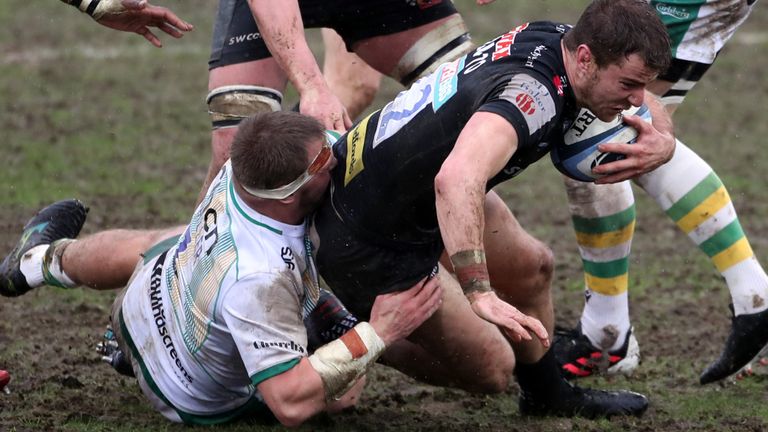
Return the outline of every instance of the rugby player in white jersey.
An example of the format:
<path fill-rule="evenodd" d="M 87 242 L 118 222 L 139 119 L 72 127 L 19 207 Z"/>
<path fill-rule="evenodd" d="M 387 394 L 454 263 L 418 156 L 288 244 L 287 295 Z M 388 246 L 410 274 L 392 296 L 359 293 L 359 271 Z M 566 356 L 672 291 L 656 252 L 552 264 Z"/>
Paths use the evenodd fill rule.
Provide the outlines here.
<path fill-rule="evenodd" d="M 442 292 L 435 278 L 425 278 L 407 292 L 379 297 L 368 322 L 360 322 L 343 335 L 310 352 L 304 320 L 313 313 L 321 292 L 303 219 L 323 198 L 335 160 L 323 128 L 317 120 L 296 113 L 284 112 L 258 115 L 243 123 L 233 143 L 231 161 L 225 164 L 186 228 L 154 231 L 107 231 L 74 241 L 85 219 L 86 209 L 76 200 L 63 201 L 45 208 L 29 222 L 16 249 L 3 262 L 0 289 L 4 294 L 18 295 L 41 284 L 63 286 L 88 285 L 102 290 L 128 284 L 114 303 L 111 321 L 119 347 L 149 402 L 169 420 L 191 424 L 213 424 L 244 417 L 276 417 L 283 425 L 294 426 L 321 411 L 353 405 L 362 389 L 364 373 L 388 347 L 409 334 L 440 306 Z"/>

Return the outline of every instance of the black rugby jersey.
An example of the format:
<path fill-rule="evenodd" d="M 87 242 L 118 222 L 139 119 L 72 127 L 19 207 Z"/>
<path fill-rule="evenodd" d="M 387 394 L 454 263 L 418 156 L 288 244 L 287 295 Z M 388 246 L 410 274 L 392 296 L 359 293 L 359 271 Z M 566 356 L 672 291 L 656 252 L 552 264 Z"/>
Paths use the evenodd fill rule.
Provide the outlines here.
<path fill-rule="evenodd" d="M 356 229 L 378 240 L 411 243 L 433 242 L 439 233 L 435 209 L 434 179 L 464 126 L 475 112 L 484 111 L 500 115 L 513 125 L 519 138 L 518 148 L 501 172 L 488 182 L 487 189 L 518 174 L 530 164 L 544 156 L 555 143 L 562 140 L 564 129 L 575 115 L 575 99 L 567 79 L 560 41 L 570 26 L 548 22 L 537 22 L 522 25 L 478 47 L 474 52 L 441 66 L 432 74 L 419 80 L 380 110 L 365 118 L 338 140 L 334 148 L 339 163 L 332 173 L 331 204 L 339 217 Z M 478 142 L 478 151 L 482 151 L 482 142 Z"/>

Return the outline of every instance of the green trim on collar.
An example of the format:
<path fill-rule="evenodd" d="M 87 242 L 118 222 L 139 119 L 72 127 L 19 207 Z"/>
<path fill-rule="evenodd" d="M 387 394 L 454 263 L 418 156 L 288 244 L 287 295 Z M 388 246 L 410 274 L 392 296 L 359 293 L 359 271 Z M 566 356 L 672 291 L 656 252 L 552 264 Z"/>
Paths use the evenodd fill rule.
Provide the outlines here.
<path fill-rule="evenodd" d="M 242 216 L 250 222 L 256 225 L 267 229 L 279 235 L 282 235 L 282 230 L 277 229 L 256 220 L 249 216 L 240 206 L 237 200 L 234 188 L 234 183 L 233 179 L 230 179 L 230 188 L 231 198 L 233 203 L 235 207 Z"/>

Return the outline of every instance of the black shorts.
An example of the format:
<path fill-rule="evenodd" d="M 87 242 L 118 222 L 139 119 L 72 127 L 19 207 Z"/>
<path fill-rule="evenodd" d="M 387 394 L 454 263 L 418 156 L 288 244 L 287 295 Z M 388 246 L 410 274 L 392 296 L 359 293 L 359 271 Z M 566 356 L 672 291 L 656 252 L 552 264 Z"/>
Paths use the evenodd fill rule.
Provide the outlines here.
<path fill-rule="evenodd" d="M 658 77 L 658 79 L 670 82 L 677 82 L 682 79 L 695 82 L 699 81 L 704 74 L 713 64 L 701 63 L 673 58 L 670 65 L 666 71 Z"/>
<path fill-rule="evenodd" d="M 375 297 L 380 294 L 406 290 L 426 276 L 436 274 L 438 261 L 444 249 L 441 239 L 437 238 L 434 242 L 415 245 L 373 239 L 370 234 L 365 234 L 338 218 L 328 198 L 315 213 L 314 223 L 320 238 L 320 246 L 316 254 L 316 263 L 320 274 L 328 285 L 347 308 L 360 319 L 368 320 Z"/>
<path fill-rule="evenodd" d="M 658 79 L 674 83 L 672 87 L 662 96 L 662 101 L 669 99 L 677 98 L 677 104 L 682 101 L 688 93 L 702 77 L 713 64 L 701 63 L 673 58 L 669 67 L 664 73 L 659 75 Z"/>
<path fill-rule="evenodd" d="M 359 0 L 300 0 L 299 4 L 305 29 L 325 27 L 334 29 L 344 40 L 348 50 L 357 42 L 368 38 L 396 33 L 430 23 L 457 13 L 453 4 L 448 0 L 367 0 L 363 3 Z M 246 0 L 220 0 L 213 32 L 212 52 L 209 61 L 209 69 L 213 68 L 272 57 L 263 40 Z"/>

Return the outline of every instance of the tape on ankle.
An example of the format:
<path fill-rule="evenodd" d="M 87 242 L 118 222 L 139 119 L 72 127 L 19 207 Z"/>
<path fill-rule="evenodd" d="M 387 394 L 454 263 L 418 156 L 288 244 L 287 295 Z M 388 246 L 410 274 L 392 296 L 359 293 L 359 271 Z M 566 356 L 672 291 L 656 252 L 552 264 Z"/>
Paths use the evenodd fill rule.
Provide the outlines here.
<path fill-rule="evenodd" d="M 60 239 L 53 242 L 47 249 L 42 262 L 42 273 L 44 281 L 47 285 L 62 288 L 73 288 L 79 286 L 65 272 L 62 266 L 62 259 L 66 248 L 77 240 L 71 239 Z"/>
<path fill-rule="evenodd" d="M 310 363 L 320 376 L 323 382 L 327 401 L 336 400 L 349 390 L 354 384 L 372 365 L 385 349 L 384 341 L 378 336 L 372 326 L 366 322 L 361 322 L 341 337 L 319 348 L 309 358 Z"/>

